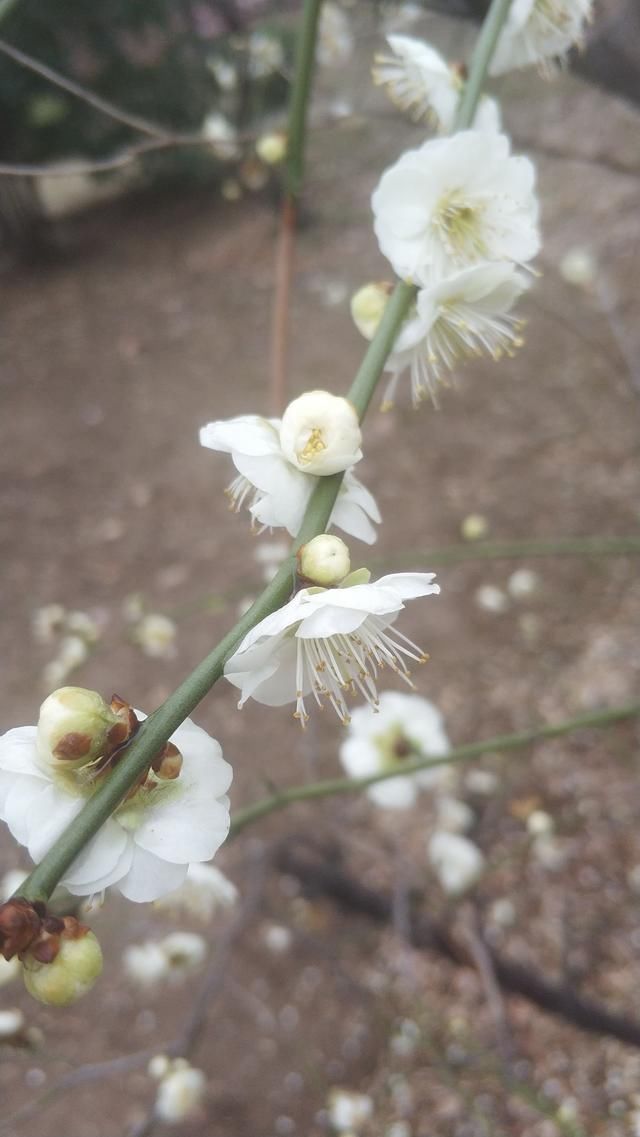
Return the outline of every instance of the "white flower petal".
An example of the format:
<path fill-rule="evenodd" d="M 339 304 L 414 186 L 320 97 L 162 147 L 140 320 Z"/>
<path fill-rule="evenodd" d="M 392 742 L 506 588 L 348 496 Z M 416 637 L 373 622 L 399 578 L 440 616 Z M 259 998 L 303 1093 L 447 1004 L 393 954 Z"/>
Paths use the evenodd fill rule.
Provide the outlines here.
<path fill-rule="evenodd" d="M 27 774 L 47 780 L 48 776 L 46 770 L 39 765 L 36 748 L 37 726 L 24 726 L 11 729 L 0 737 L 0 770 L 12 772 L 19 774 Z"/>
<path fill-rule="evenodd" d="M 280 453 L 278 434 L 279 420 L 269 420 L 253 415 L 247 415 L 228 420 L 222 420 L 209 423 L 200 430 L 199 439 L 202 446 L 224 452 L 262 457 Z"/>
<path fill-rule="evenodd" d="M 64 878 L 65 887 L 78 888 L 111 875 L 128 848 L 130 841 L 129 834 L 111 817 L 92 839 L 66 872 Z M 34 857 L 36 861 L 42 857 Z"/>
<path fill-rule="evenodd" d="M 137 846 L 134 850 L 132 865 L 126 875 L 116 883 L 115 887 L 128 899 L 135 902 L 150 902 L 177 888 L 186 879 L 188 865 L 169 863 Z"/>

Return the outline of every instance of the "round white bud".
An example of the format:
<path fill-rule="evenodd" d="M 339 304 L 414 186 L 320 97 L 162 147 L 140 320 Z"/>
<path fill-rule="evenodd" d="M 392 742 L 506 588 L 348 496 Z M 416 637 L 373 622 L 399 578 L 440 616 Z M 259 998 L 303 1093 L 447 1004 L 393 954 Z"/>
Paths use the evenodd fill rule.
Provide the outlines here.
<path fill-rule="evenodd" d="M 351 568 L 349 550 L 346 544 L 339 537 L 322 533 L 300 548 L 297 555 L 299 575 L 305 580 L 324 587 L 332 587 L 338 585 L 349 575 Z"/>
<path fill-rule="evenodd" d="M 383 315 L 393 287 L 386 282 L 372 282 L 362 287 L 353 295 L 350 304 L 352 319 L 359 332 L 368 340 L 372 340 L 376 332 Z"/>
<path fill-rule="evenodd" d="M 57 764 L 63 762 L 66 768 L 75 769 L 93 761 L 103 755 L 108 742 L 109 731 L 121 721 L 118 716 L 97 692 L 77 687 L 62 687 L 52 693 L 41 705 L 37 731 L 37 748 L 40 759 Z"/>
<path fill-rule="evenodd" d="M 270 166 L 281 164 L 286 155 L 287 149 L 287 136 L 282 132 L 273 132 L 261 136 L 257 141 L 255 146 L 256 152 L 261 161 Z"/>
<path fill-rule="evenodd" d="M 78 934 L 71 937 L 61 935 L 58 953 L 50 963 L 39 962 L 28 951 L 23 958 L 23 976 L 26 989 L 36 1000 L 47 1005 L 62 1006 L 72 1004 L 89 992 L 103 971 L 103 957 L 99 942 L 92 931 L 82 929 Z"/>
<path fill-rule="evenodd" d="M 280 427 L 280 442 L 282 451 L 286 459 L 297 468 L 312 475 L 329 475 L 346 470 L 362 458 L 361 444 L 362 438 L 357 414 L 354 407 L 344 398 L 319 389 L 305 393 L 291 402 L 285 410 Z"/>

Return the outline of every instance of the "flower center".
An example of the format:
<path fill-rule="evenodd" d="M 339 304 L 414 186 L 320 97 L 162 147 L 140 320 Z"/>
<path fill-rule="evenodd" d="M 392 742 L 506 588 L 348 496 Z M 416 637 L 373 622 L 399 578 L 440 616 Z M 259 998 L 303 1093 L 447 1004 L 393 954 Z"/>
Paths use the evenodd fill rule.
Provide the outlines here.
<path fill-rule="evenodd" d="M 311 429 L 309 436 L 303 449 L 297 452 L 298 459 L 302 464 L 309 463 L 319 453 L 327 449 L 327 445 L 324 439 L 322 431 L 318 426 Z"/>
<path fill-rule="evenodd" d="M 449 254 L 456 260 L 462 263 L 486 258 L 487 248 L 482 233 L 482 217 L 484 210 L 482 204 L 471 204 L 465 199 L 460 191 L 456 190 L 444 196 L 440 201 L 433 218 L 433 226 Z"/>
<path fill-rule="evenodd" d="M 386 731 L 376 735 L 373 740 L 380 757 L 381 768 L 389 770 L 401 766 L 406 762 L 419 756 L 417 749 L 410 739 L 406 736 L 400 723 L 393 723 Z"/>

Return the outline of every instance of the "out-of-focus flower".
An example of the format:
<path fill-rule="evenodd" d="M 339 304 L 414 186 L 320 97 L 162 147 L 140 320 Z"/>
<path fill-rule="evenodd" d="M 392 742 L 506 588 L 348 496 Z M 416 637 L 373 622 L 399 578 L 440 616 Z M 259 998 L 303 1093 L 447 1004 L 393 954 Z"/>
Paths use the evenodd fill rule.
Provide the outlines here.
<path fill-rule="evenodd" d="M 373 1115 L 373 1100 L 369 1096 L 336 1087 L 330 1090 L 328 1100 L 328 1111 L 330 1124 L 338 1134 L 357 1133 L 363 1128 Z"/>
<path fill-rule="evenodd" d="M 130 945 L 123 952 L 123 962 L 125 973 L 138 987 L 153 987 L 165 982 L 178 983 L 201 966 L 206 957 L 207 951 L 206 941 L 196 933 L 180 931 L 172 933 L 160 940 Z"/>
<path fill-rule="evenodd" d="M 24 1030 L 25 1022 L 25 1018 L 23 1012 L 19 1009 L 15 1008 L 13 1009 L 4 1009 L 0 1011 L 0 1040 L 5 1041 L 9 1040 Z M 18 970 L 21 968 L 18 960 L 15 960 Z"/>
<path fill-rule="evenodd" d="M 34 638 L 39 642 L 44 644 L 49 643 L 53 640 L 55 634 L 60 631 L 64 623 L 66 612 L 63 606 L 59 604 L 49 604 L 36 609 L 32 616 L 32 630 Z"/>
<path fill-rule="evenodd" d="M 487 261 L 510 261 L 521 265 L 532 259 L 539 250 L 538 203 L 535 191 L 535 169 L 528 158 L 511 156 L 509 138 L 498 133 L 467 129 L 447 138 L 429 140 L 418 149 L 405 152 L 383 175 L 372 197 L 375 230 L 381 250 L 399 276 L 427 286 L 450 273 Z"/>
<path fill-rule="evenodd" d="M 206 1094 L 207 1084 L 205 1074 L 200 1070 L 193 1067 L 184 1059 L 165 1060 L 164 1073 L 160 1074 L 161 1064 L 154 1058 L 148 1067 L 152 1077 L 161 1076 L 156 1096 L 155 1107 L 156 1117 L 163 1123 L 174 1125 L 193 1119 L 200 1115 Z M 161 1059 L 165 1056 L 157 1056 Z"/>
<path fill-rule="evenodd" d="M 477 606 L 485 611 L 496 614 L 503 614 L 509 609 L 509 601 L 505 592 L 498 587 L 490 584 L 486 584 L 478 587 L 475 593 L 475 599 Z"/>
<path fill-rule="evenodd" d="M 287 151 L 287 137 L 284 132 L 280 131 L 261 135 L 258 139 L 255 145 L 256 152 L 259 158 L 268 166 L 278 165 L 284 161 Z"/>
<path fill-rule="evenodd" d="M 471 514 L 463 519 L 461 526 L 461 534 L 464 540 L 469 541 L 481 540 L 487 537 L 489 526 L 486 517 L 480 514 Z"/>
<path fill-rule="evenodd" d="M 74 895 L 93 895 L 112 885 L 132 901 L 150 901 L 176 888 L 186 878 L 189 863 L 209 860 L 226 837 L 229 826 L 229 802 L 226 793 L 232 777 L 231 767 L 224 761 L 219 743 L 188 719 L 171 735 L 174 757 L 158 756 L 157 769 L 151 768 L 144 783 L 138 786 L 84 848 L 60 881 Z M 66 827 L 76 818 L 101 775 L 101 764 L 94 762 L 69 771 L 62 762 L 53 765 L 40 757 L 37 742 L 38 727 L 17 727 L 0 737 L 0 814 L 19 843 L 26 846 L 34 862 L 39 862 Z"/>
<path fill-rule="evenodd" d="M 463 833 L 468 831 L 473 825 L 475 819 L 473 811 L 464 801 L 447 795 L 444 795 L 438 798 L 437 807 L 437 824 L 439 829 L 453 833 Z"/>
<path fill-rule="evenodd" d="M 597 277 L 598 267 L 596 258 L 588 248 L 574 247 L 564 256 L 560 263 L 560 273 L 565 280 L 576 287 L 589 291 L 593 288 Z"/>
<path fill-rule="evenodd" d="M 413 805 L 421 788 L 432 788 L 442 780 L 444 767 L 426 768 L 410 775 L 402 775 L 403 766 L 419 758 L 447 756 L 450 746 L 440 712 L 433 704 L 419 696 L 385 690 L 380 696 L 378 710 L 370 706 L 357 707 L 352 713 L 349 726 L 340 748 L 340 759 L 347 773 L 354 778 L 394 770 L 398 770 L 398 777 L 388 778 L 367 788 L 367 794 L 374 803 L 383 808 L 407 808 Z"/>
<path fill-rule="evenodd" d="M 292 536 L 296 536 L 300 528 L 308 502 L 316 484 L 316 478 L 292 465 L 283 452 L 280 442 L 280 420 L 250 415 L 211 423 L 200 430 L 200 442 L 202 446 L 230 454 L 238 474 L 226 491 L 231 507 L 237 512 L 244 506 L 248 509 L 254 522 L 264 528 L 284 527 Z M 351 470 L 347 470 L 329 523 L 369 544 L 377 540 L 374 524 L 380 522 L 380 514 L 374 498 Z"/>
<path fill-rule="evenodd" d="M 510 595 L 515 599 L 523 599 L 528 598 L 535 594 L 539 589 L 540 583 L 539 576 L 534 570 L 526 568 L 522 568 L 513 572 L 509 578 L 507 584 L 507 588 Z"/>
<path fill-rule="evenodd" d="M 409 114 L 416 121 L 424 121 L 444 135 L 453 130 L 457 107 L 464 84 L 460 68 L 449 64 L 433 47 L 419 39 L 403 35 L 389 35 L 386 39 L 393 55 L 377 54 L 373 71 L 374 82 L 384 87 L 394 103 Z M 473 129 L 498 131 L 501 125 L 499 104 L 489 96 L 482 95 L 473 122 Z"/>
<path fill-rule="evenodd" d="M 353 49 L 353 38 L 349 18 L 339 5 L 331 0 L 325 0 L 321 7 L 318 30 L 316 52 L 316 59 L 321 66 L 334 67 L 343 66 L 350 59 Z"/>
<path fill-rule="evenodd" d="M 248 66 L 249 74 L 252 79 L 264 79 L 276 72 L 281 71 L 285 63 L 285 55 L 282 43 L 276 36 L 260 30 L 251 33 L 248 43 Z"/>
<path fill-rule="evenodd" d="M 185 913 L 205 923 L 210 921 L 219 911 L 234 906 L 238 897 L 238 891 L 233 883 L 213 865 L 196 862 L 189 865 L 186 879 L 178 888 L 156 901 L 156 907 L 171 914 Z"/>
<path fill-rule="evenodd" d="M 237 71 L 234 64 L 221 56 L 212 56 L 207 57 L 206 63 L 220 89 L 225 92 L 234 90 L 237 86 Z"/>
<path fill-rule="evenodd" d="M 461 895 L 476 883 L 484 871 L 485 859 L 482 853 L 474 843 L 460 834 L 443 831 L 435 831 L 428 840 L 428 858 L 444 891 L 453 896 Z"/>
<path fill-rule="evenodd" d="M 277 706 L 296 701 L 296 718 L 304 725 L 308 718 L 304 698 L 312 693 L 319 706 L 325 696 L 343 722 L 350 721 L 343 692 L 356 689 L 373 705 L 377 704 L 376 677 L 380 668 L 386 665 L 410 684 L 406 657 L 420 662 L 426 659 L 420 648 L 391 627 L 407 599 L 439 593 L 439 587 L 433 583 L 434 574 L 416 573 L 393 574 L 371 583 L 355 583 L 369 576 L 365 569 L 346 579 L 338 589 L 302 589 L 282 608 L 268 616 L 250 630 L 225 666 L 225 677 L 241 690 L 240 708 L 250 696 L 265 705 Z"/>
<path fill-rule="evenodd" d="M 240 151 L 236 129 L 225 116 L 217 112 L 213 112 L 204 119 L 201 129 L 202 136 L 209 142 L 216 156 L 223 160 L 230 160 L 238 157 Z"/>
<path fill-rule="evenodd" d="M 544 75 L 552 72 L 551 62 L 555 60 L 563 60 L 573 46 L 582 43 L 587 22 L 592 18 L 593 0 L 513 0 L 490 64 L 489 72 L 494 76 L 515 69 L 537 64 Z"/>
<path fill-rule="evenodd" d="M 143 650 L 144 654 L 152 658 L 172 658 L 175 654 L 175 643 L 177 632 L 177 626 L 173 620 L 161 613 L 147 613 L 140 620 L 131 633 L 132 640 Z"/>

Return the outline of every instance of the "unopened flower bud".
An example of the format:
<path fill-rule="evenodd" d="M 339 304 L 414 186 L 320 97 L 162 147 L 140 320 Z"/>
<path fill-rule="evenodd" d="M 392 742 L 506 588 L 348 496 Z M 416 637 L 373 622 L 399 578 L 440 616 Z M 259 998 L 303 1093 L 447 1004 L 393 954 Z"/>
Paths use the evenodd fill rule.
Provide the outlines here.
<path fill-rule="evenodd" d="M 341 583 L 350 573 L 350 558 L 348 546 L 339 537 L 327 534 L 321 534 L 302 546 L 297 555 L 299 576 L 306 581 L 325 587 L 332 587 Z"/>
<path fill-rule="evenodd" d="M 392 285 L 386 282 L 372 282 L 359 289 L 352 297 L 350 306 L 352 318 L 357 329 L 367 340 L 373 339 L 383 315 L 390 295 L 392 291 Z"/>
<path fill-rule="evenodd" d="M 65 927 L 59 937 L 59 944 L 57 953 L 51 962 L 40 962 L 31 951 L 23 956 L 23 976 L 26 989 L 37 1000 L 47 1005 L 62 1006 L 74 1003 L 90 990 L 102 972 L 103 962 L 102 952 L 96 936 L 87 928 L 73 918 L 65 918 Z"/>
<path fill-rule="evenodd" d="M 78 768 L 102 756 L 109 745 L 109 736 L 112 729 L 120 724 L 119 717 L 97 692 L 77 687 L 62 687 L 52 693 L 41 705 L 37 731 L 37 746 L 40 757 L 47 762 L 63 763 L 70 769 Z"/>
<path fill-rule="evenodd" d="M 261 136 L 257 141 L 255 147 L 258 157 L 267 165 L 278 165 L 284 160 L 287 150 L 287 138 L 285 133 L 281 132 L 273 132 Z"/>
<path fill-rule="evenodd" d="M 361 431 L 355 408 L 344 398 L 325 391 L 316 390 L 305 393 L 291 402 L 285 410 L 280 427 L 280 443 L 285 458 L 298 469 L 314 475 L 329 475 L 346 470 L 361 459 Z"/>

